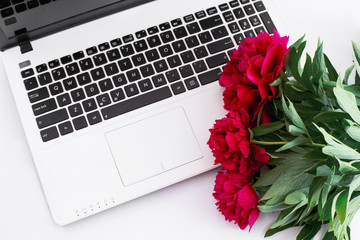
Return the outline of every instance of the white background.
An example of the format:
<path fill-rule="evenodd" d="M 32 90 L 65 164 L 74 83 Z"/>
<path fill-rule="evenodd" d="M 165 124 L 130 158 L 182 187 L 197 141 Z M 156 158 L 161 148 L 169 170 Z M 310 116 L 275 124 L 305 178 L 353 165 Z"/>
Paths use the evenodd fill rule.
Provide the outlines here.
<path fill-rule="evenodd" d="M 73 224 L 63 227 L 57 226 L 51 219 L 32 160 L 4 71 L 1 64 L 0 72 L 0 239 L 5 240 L 50 240 L 141 239 L 242 239 L 262 239 L 266 230 L 276 218 L 277 214 L 261 214 L 250 233 L 246 231 L 241 231 L 235 224 L 226 222 L 223 217 L 216 209 L 212 193 L 216 171 L 209 172 L 127 203 Z M 324 43 L 324 50 L 340 72 L 344 73 L 346 68 L 351 65 L 352 58 L 351 39 L 360 45 L 360 23 L 359 18 L 360 2 L 356 0 L 341 1 L 329 0 L 319 0 L 315 1 L 307 0 L 298 1 L 288 0 L 276 0 L 293 33 L 281 33 L 281 35 L 290 35 L 292 43 L 298 38 L 300 33 L 305 33 L 309 44 L 307 50 L 312 56 L 319 36 Z M 294 239 L 299 230 L 295 228 L 278 234 L 270 238 L 282 240 Z M 357 226 L 360 222 L 360 214 L 357 214 L 352 223 L 352 239 L 360 239 L 360 230 Z"/>

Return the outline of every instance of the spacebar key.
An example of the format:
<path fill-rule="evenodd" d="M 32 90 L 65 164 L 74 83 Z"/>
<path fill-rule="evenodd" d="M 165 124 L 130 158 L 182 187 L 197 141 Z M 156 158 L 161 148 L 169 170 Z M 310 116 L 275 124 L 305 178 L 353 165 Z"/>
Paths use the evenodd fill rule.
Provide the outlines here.
<path fill-rule="evenodd" d="M 108 107 L 102 109 L 101 111 L 104 119 L 107 120 L 120 115 L 134 110 L 151 104 L 162 100 L 171 97 L 172 95 L 170 88 L 167 86 L 147 93 L 127 100 Z"/>

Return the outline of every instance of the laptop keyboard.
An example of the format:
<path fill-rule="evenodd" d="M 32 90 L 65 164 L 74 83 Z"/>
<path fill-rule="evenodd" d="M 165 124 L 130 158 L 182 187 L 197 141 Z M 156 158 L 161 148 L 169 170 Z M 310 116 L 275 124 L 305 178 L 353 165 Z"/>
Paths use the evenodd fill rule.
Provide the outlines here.
<path fill-rule="evenodd" d="M 36 121 L 43 142 L 49 141 L 145 106 L 198 88 L 218 80 L 232 50 L 247 37 L 252 37 L 262 32 L 273 33 L 275 27 L 262 1 L 236 0 L 154 26 L 136 32 L 116 39 L 93 46 L 26 70 L 21 72 Z"/>
<path fill-rule="evenodd" d="M 56 1 L 54 0 L 5 0 L 0 0 L 0 14 L 2 18 L 7 18 L 13 16 L 14 14 L 24 12 L 30 9 L 36 8 L 42 5 L 50 3 L 52 1 Z M 5 21 L 6 26 L 7 25 L 7 21 Z"/>

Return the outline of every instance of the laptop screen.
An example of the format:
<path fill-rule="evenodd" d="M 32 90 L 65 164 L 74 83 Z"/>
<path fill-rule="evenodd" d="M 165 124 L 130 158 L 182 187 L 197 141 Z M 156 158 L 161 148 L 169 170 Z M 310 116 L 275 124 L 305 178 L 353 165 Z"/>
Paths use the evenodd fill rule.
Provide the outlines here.
<path fill-rule="evenodd" d="M 140 4 L 152 1 L 153 0 L 66 0 L 0 0 L 0 25 L 1 29 L 0 36 L 0 50 L 2 51 L 6 49 L 18 45 L 21 41 L 33 40 L 64 29 L 122 10 L 133 7 Z"/>

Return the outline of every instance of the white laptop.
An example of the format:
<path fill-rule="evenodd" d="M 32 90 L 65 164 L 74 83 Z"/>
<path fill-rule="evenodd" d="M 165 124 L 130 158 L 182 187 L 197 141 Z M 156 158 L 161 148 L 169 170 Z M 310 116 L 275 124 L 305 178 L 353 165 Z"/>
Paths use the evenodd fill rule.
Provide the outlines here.
<path fill-rule="evenodd" d="M 217 82 L 232 49 L 247 37 L 254 36 L 263 31 L 271 32 L 282 23 L 273 1 L 247 0 L 226 1 L 222 0 L 155 0 L 56 0 L 0 0 L 1 21 L 0 46 L 6 71 L 49 208 L 56 223 L 65 225 L 214 168 L 212 155 L 207 145 L 209 130 L 216 119 L 224 116 L 225 112 L 222 107 L 222 89 Z"/>

